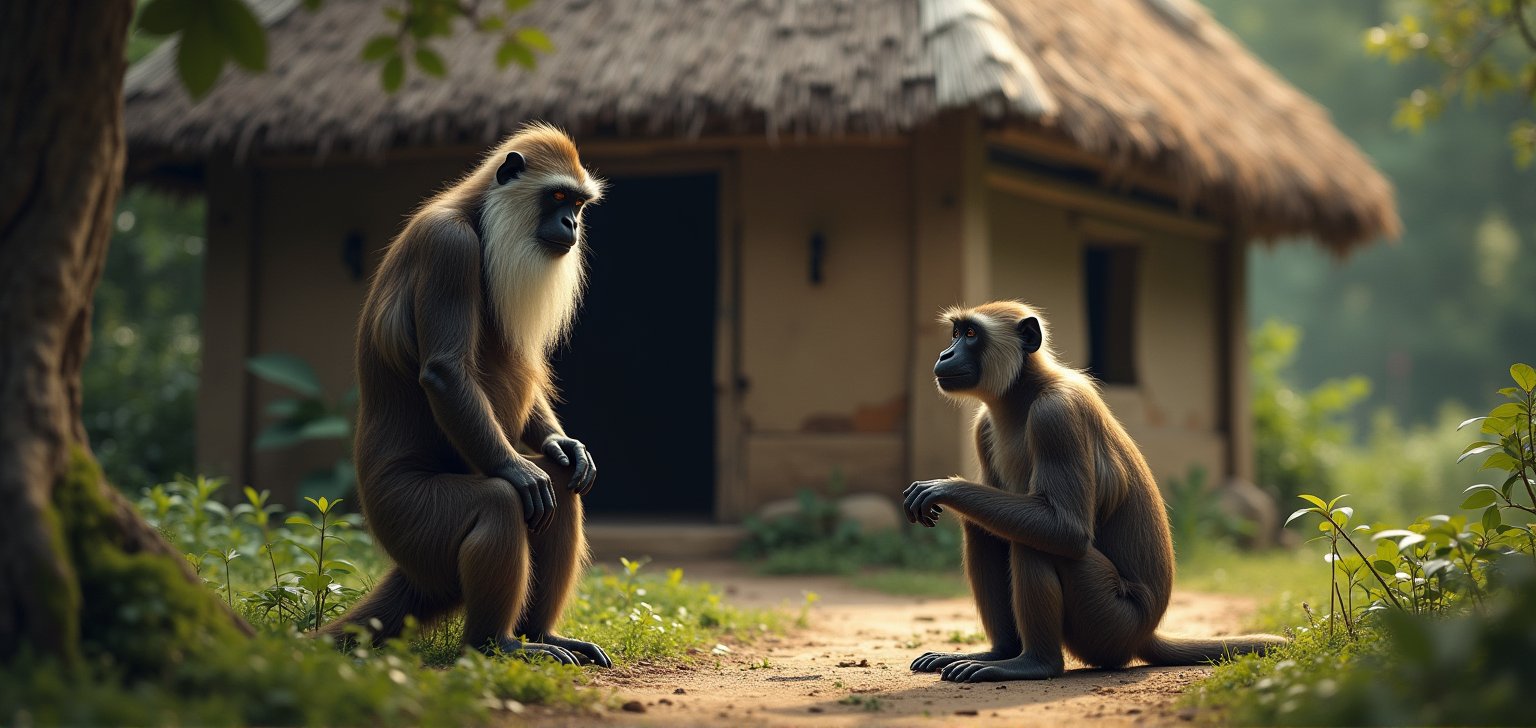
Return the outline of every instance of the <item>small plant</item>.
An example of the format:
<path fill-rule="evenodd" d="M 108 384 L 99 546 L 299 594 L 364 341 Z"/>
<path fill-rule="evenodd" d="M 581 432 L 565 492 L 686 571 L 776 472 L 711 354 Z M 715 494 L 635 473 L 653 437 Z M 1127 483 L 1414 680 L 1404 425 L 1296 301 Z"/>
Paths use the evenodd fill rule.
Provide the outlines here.
<path fill-rule="evenodd" d="M 802 591 L 804 601 L 803 601 L 796 620 L 797 627 L 805 628 L 809 626 L 809 615 L 811 608 L 821 597 L 815 592 L 811 591 Z"/>
<path fill-rule="evenodd" d="M 342 500 L 332 501 L 323 496 L 319 499 L 305 498 L 319 513 L 318 522 L 300 513 L 290 516 L 285 523 L 310 529 L 316 536 L 314 548 L 291 538 L 290 543 L 310 558 L 310 563 L 307 567 L 288 572 L 298 577 L 298 585 L 310 594 L 313 617 L 308 626 L 316 632 L 324 625 L 326 616 L 343 611 L 345 602 L 361 595 L 359 591 L 343 585 L 338 577 L 357 572 L 357 566 L 343 559 L 327 558 L 327 546 L 333 541 L 342 546 L 347 542 L 334 533 L 350 526 L 346 521 L 332 519 L 332 511 Z"/>
<path fill-rule="evenodd" d="M 960 645 L 978 644 L 986 641 L 986 635 L 978 632 L 963 632 L 959 630 L 955 630 L 950 632 L 946 640 L 948 643 Z"/>
<path fill-rule="evenodd" d="M 884 706 L 878 697 L 854 694 L 845 697 L 839 700 L 840 704 L 859 707 L 866 711 L 874 712 L 882 710 Z"/>

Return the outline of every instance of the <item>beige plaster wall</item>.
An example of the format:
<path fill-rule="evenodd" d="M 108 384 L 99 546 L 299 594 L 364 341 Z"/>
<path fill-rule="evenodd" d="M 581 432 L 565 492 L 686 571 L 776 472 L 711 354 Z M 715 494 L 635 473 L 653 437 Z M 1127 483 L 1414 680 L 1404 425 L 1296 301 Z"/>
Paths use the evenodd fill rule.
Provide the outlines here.
<path fill-rule="evenodd" d="M 1084 241 L 1092 239 L 1136 246 L 1140 251 L 1136 331 L 1137 384 L 1105 386 L 1104 398 L 1141 448 L 1159 481 L 1185 476 L 1192 465 L 1201 465 L 1212 478 L 1223 475 L 1225 438 L 1220 429 L 1220 347 L 1218 335 L 1219 267 L 1216 244 L 1183 240 L 1164 233 L 1132 229 L 1075 214 L 998 190 L 987 193 L 992 242 L 991 290 L 995 298 L 1017 298 L 1042 308 L 1050 325 L 1052 341 L 1063 362 L 1075 367 L 1087 366 L 1087 317 L 1082 264 Z"/>
<path fill-rule="evenodd" d="M 841 473 L 849 489 L 899 493 L 903 483 L 907 405 L 907 328 L 912 270 L 907 149 L 899 147 L 746 149 L 740 154 L 740 373 L 746 385 L 740 404 L 748 510 L 769 500 L 791 496 L 801 488 L 825 488 L 834 470 Z M 811 237 L 818 232 L 824 237 L 823 282 L 814 285 L 809 278 Z"/>
<path fill-rule="evenodd" d="M 255 174 L 255 206 L 259 210 L 252 233 L 251 282 L 254 329 L 245 356 L 282 351 L 300 356 L 313 365 L 328 397 L 335 398 L 353 384 L 353 348 L 356 320 L 366 288 L 366 282 L 383 248 L 421 199 L 462 171 L 455 163 L 415 161 L 379 166 L 357 165 L 328 167 L 321 173 L 307 167 L 267 168 Z M 292 490 L 307 472 L 332 465 L 344 452 L 340 443 L 324 442 L 280 450 L 248 451 L 251 482 L 274 491 L 274 499 L 293 504 Z M 243 371 L 213 370 L 204 387 L 251 387 L 252 410 L 246 414 L 252 438 L 269 422 L 263 411 L 267 402 L 289 395 L 283 388 L 246 377 Z M 362 279 L 355 279 L 343 259 L 343 243 L 353 230 L 361 234 L 365 259 Z M 200 449 L 211 451 L 242 446 L 224 439 L 199 443 Z M 208 280 L 209 297 L 220 295 L 220 281 Z M 204 329 L 219 324 L 209 320 Z"/>

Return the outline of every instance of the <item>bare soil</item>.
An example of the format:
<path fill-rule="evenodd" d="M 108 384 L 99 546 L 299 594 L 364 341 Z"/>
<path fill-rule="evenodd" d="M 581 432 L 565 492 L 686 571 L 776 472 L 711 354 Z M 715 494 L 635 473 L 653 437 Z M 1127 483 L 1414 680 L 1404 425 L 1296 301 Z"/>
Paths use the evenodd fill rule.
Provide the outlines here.
<path fill-rule="evenodd" d="M 963 685 L 940 682 L 937 675 L 910 673 L 909 662 L 925 651 L 978 651 L 986 645 L 951 643 L 952 635 L 974 635 L 982 631 L 971 600 L 904 597 L 858 589 L 835 577 L 768 577 L 755 575 L 736 562 L 683 564 L 689 579 L 709 581 L 723 590 L 730 601 L 741 606 L 799 608 L 805 591 L 815 591 L 821 598 L 811 610 L 808 627 L 734 648 L 728 655 L 703 657 L 696 665 L 682 668 L 639 666 L 598 676 L 598 684 L 612 688 L 625 708 L 594 716 L 542 716 L 552 723 L 652 726 L 995 726 L 1072 725 L 1087 721 L 1116 725 L 1161 725 L 1186 721 L 1193 716 L 1174 705 L 1187 685 L 1209 674 L 1209 667 L 1157 668 L 1142 666 L 1116 671 L 1092 670 L 1068 660 L 1068 674 L 1048 681 Z M 1176 592 L 1163 629 L 1170 634 L 1218 635 L 1235 633 L 1257 605 L 1252 598 Z"/>

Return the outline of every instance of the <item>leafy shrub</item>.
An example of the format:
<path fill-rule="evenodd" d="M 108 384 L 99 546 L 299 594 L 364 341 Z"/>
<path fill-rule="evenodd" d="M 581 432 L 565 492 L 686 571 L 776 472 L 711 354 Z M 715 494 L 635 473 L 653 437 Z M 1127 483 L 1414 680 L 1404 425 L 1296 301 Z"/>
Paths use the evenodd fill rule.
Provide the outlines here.
<path fill-rule="evenodd" d="M 1536 641 L 1528 616 L 1536 606 L 1536 415 L 1536 369 L 1518 363 L 1509 369 L 1516 386 L 1499 390 L 1510 401 L 1493 408 L 1487 416 L 1468 419 L 1461 426 L 1477 425 L 1482 437 L 1463 448 L 1461 461 L 1481 456 L 1482 469 L 1503 474 L 1496 482 L 1466 487 L 1460 507 L 1470 515 L 1435 515 L 1417 519 L 1401 529 L 1355 523 L 1355 512 L 1340 495 L 1328 501 L 1302 493 L 1309 506 L 1292 513 L 1287 523 L 1315 517 L 1329 570 L 1330 605 L 1326 616 L 1317 617 L 1305 603 L 1309 624 L 1295 628 L 1296 641 L 1268 656 L 1244 658 L 1218 668 L 1202 688 L 1199 700 L 1244 722 L 1316 724 L 1501 723 L 1528 721 L 1519 686 L 1531 684 L 1530 652 Z"/>
<path fill-rule="evenodd" d="M 1332 456 L 1351 442 L 1354 434 L 1346 415 L 1370 393 L 1370 382 L 1362 377 L 1327 381 L 1310 391 L 1299 391 L 1287 381 L 1301 335 L 1299 328 L 1272 320 L 1266 322 L 1252 333 L 1250 342 L 1256 472 L 1259 485 L 1271 491 L 1279 502 L 1290 502 L 1305 488 L 1327 492 L 1337 487 L 1329 463 Z"/>
<path fill-rule="evenodd" d="M 257 377 L 290 390 L 298 396 L 271 401 L 266 408 L 267 414 L 275 418 L 257 437 L 253 447 L 260 450 L 288 448 L 309 442 L 337 441 L 343 449 L 343 455 L 331 466 L 306 474 L 297 490 L 301 497 L 339 499 L 350 495 L 355 485 L 356 477 L 350 452 L 357 392 L 354 386 L 333 400 L 327 397 L 312 366 L 298 356 L 282 353 L 271 353 L 248 359 L 247 368 Z"/>
<path fill-rule="evenodd" d="M 185 201 L 140 186 L 127 190 L 119 201 L 105 266 L 93 300 L 92 346 L 82 369 L 82 419 L 96 456 L 109 481 L 130 494 L 173 473 L 193 471 L 196 398 L 201 351 L 199 313 L 202 302 L 203 208 L 201 201 Z"/>
<path fill-rule="evenodd" d="M 961 534 L 953 518 L 941 519 L 939 526 L 931 529 L 904 524 L 895 530 L 875 533 L 862 533 L 858 523 L 841 518 L 835 501 L 807 489 L 798 493 L 799 513 L 766 521 L 755 517 L 745 519 L 749 534 L 738 552 L 741 559 L 758 561 L 757 568 L 765 574 L 851 574 L 868 567 L 890 567 L 929 571 L 958 569 L 961 557 Z M 834 481 L 833 492 L 839 491 Z"/>
<path fill-rule="evenodd" d="M 1197 549 L 1212 546 L 1219 548 L 1229 547 L 1241 537 L 1252 534 L 1258 525 L 1230 515 L 1223 510 L 1207 481 L 1207 473 L 1203 467 L 1196 465 L 1190 468 L 1186 477 L 1165 479 L 1161 485 L 1176 552 L 1180 554 L 1191 553 Z"/>

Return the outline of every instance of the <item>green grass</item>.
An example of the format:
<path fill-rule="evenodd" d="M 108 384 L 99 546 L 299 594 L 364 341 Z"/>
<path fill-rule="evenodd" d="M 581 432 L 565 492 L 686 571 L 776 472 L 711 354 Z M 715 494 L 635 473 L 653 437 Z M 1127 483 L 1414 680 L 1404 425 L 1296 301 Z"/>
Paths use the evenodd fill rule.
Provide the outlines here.
<path fill-rule="evenodd" d="M 324 558 L 315 553 L 322 542 L 314 515 L 280 517 L 282 511 L 251 490 L 244 505 L 231 509 L 211 498 L 222 483 L 201 478 L 178 481 L 147 492 L 138 506 L 186 555 L 205 583 L 185 586 L 194 597 L 201 588 L 231 605 L 257 629 L 254 639 L 200 632 L 108 627 L 85 645 L 86 668 L 72 672 L 55 663 L 22 658 L 0 668 L 0 724 L 374 725 L 462 725 L 501 722 L 528 703 L 580 709 L 613 700 L 608 690 L 590 684 L 595 668 L 562 667 L 546 659 L 489 658 L 460 648 L 462 620 L 454 619 L 428 630 L 413 630 L 377 649 L 338 650 L 327 641 L 311 639 L 317 613 L 329 624 L 388 567 L 355 516 L 327 515 Z M 734 609 L 710 585 L 685 581 L 682 569 L 655 574 L 642 571 L 642 563 L 625 560 L 614 566 L 591 568 L 580 583 L 561 625 L 562 634 L 602 644 L 617 665 L 680 664 L 707 659 L 726 644 L 785 629 L 796 617 L 788 612 Z M 164 593 L 145 597 L 124 590 L 122 599 L 93 601 L 121 617 L 96 622 L 144 624 L 164 616 Z M 310 584 L 329 584 L 325 609 L 315 609 Z M 106 649 L 101 638 L 135 639 L 136 650 Z M 127 663 L 122 656 L 142 654 L 156 657 Z"/>
<path fill-rule="evenodd" d="M 852 575 L 848 580 L 853 586 L 893 595 L 938 598 L 964 597 L 970 594 L 969 586 L 964 575 L 958 569 L 941 571 L 898 569 L 871 569 Z"/>
<path fill-rule="evenodd" d="M 1175 585 L 1178 590 L 1251 596 L 1259 600 L 1258 612 L 1245 625 L 1251 629 L 1275 631 L 1306 621 L 1300 604 L 1307 603 L 1326 615 L 1328 600 L 1328 569 L 1317 554 L 1305 549 L 1252 552 L 1216 545 L 1194 548 L 1180 555 Z"/>

